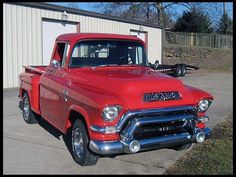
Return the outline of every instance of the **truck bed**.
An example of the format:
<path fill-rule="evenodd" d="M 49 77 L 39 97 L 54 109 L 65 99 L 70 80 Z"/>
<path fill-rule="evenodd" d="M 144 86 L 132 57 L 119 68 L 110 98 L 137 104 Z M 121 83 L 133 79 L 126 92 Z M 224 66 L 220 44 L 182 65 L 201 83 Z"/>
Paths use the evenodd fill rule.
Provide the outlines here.
<path fill-rule="evenodd" d="M 25 72 L 21 73 L 19 77 L 20 81 L 20 87 L 19 96 L 22 97 L 24 92 L 27 92 L 29 96 L 31 104 L 31 108 L 35 113 L 40 114 L 39 99 L 39 92 L 40 78 L 42 74 L 46 72 L 46 70 L 47 66 L 23 66 L 24 69 L 25 67 Z"/>

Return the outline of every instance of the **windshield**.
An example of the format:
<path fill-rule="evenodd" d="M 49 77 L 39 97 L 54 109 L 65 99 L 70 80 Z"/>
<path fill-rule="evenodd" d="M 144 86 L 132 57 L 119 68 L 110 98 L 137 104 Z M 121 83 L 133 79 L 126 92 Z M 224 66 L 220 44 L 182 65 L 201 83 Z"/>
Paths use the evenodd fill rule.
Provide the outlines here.
<path fill-rule="evenodd" d="M 146 54 L 144 48 L 144 46 L 140 43 L 131 41 L 127 41 L 101 40 L 90 40 L 88 41 L 84 41 L 80 42 L 74 47 L 71 58 L 70 57 L 69 67 L 79 67 L 90 66 L 94 67 L 104 65 L 138 65 L 147 66 L 147 61 Z"/>

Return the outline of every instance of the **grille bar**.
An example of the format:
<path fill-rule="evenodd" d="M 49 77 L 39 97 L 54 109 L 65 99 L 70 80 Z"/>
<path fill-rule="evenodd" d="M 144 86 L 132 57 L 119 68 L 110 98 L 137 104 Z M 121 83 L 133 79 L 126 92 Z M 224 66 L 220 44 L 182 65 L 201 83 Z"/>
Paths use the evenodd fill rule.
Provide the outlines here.
<path fill-rule="evenodd" d="M 159 109 L 155 109 L 137 110 L 129 111 L 125 114 L 122 116 L 117 125 L 117 129 L 119 133 L 123 127 L 130 119 L 144 117 L 146 118 L 154 116 L 153 117 L 153 118 L 158 116 L 155 115 L 165 114 L 176 113 L 180 111 L 186 111 L 184 112 L 190 111 L 192 116 L 193 115 L 194 115 L 196 111 L 196 108 L 192 106 L 179 106 L 181 107 L 164 108 Z M 167 120 L 169 116 L 166 116 Z"/>
<path fill-rule="evenodd" d="M 128 139 L 133 137 L 137 128 L 146 125 L 150 125 L 158 123 L 164 123 L 178 121 L 182 121 L 184 122 L 182 126 L 182 127 L 186 125 L 192 120 L 194 119 L 194 115 L 184 115 L 180 116 L 175 116 L 164 118 L 157 117 L 153 118 L 137 118 L 130 120 L 129 121 L 127 125 L 122 130 L 121 134 L 126 136 Z"/>

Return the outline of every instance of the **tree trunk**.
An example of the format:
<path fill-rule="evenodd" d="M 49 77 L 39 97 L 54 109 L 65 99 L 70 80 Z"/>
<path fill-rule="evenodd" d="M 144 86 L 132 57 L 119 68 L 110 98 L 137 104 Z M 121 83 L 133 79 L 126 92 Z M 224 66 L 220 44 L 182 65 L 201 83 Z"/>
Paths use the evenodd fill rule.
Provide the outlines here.
<path fill-rule="evenodd" d="M 164 19 L 163 20 L 164 15 L 162 14 L 164 14 L 163 7 L 161 2 L 158 2 L 156 5 L 158 16 L 158 24 L 162 26 L 163 27 L 162 32 L 162 45 L 164 45 L 168 44 L 167 40 L 166 39 L 166 33 Z"/>
<path fill-rule="evenodd" d="M 164 27 L 162 30 L 162 45 L 165 46 L 169 43 L 168 42 L 166 39 L 166 31 Z"/>

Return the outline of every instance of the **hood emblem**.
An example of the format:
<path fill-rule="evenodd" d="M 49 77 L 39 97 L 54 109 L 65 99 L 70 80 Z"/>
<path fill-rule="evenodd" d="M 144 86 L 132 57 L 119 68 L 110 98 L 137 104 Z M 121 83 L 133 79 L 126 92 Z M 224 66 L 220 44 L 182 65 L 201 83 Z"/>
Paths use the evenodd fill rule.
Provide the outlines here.
<path fill-rule="evenodd" d="M 175 100 L 183 98 L 182 97 L 179 92 L 175 91 L 170 91 L 172 92 L 156 92 L 148 93 L 144 93 L 143 97 L 143 101 L 145 102 L 158 101 Z"/>

